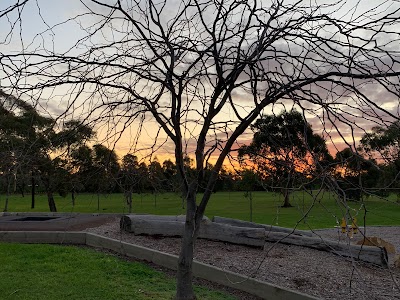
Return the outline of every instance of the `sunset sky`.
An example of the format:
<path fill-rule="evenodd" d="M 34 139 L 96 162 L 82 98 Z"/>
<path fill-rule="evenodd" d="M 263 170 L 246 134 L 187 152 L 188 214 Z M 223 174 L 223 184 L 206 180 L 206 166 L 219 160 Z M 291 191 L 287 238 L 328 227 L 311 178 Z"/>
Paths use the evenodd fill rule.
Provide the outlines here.
<path fill-rule="evenodd" d="M 74 48 L 75 42 L 86 35 L 81 28 L 87 25 L 82 23 L 69 21 L 61 26 L 53 26 L 87 10 L 81 1 L 62 0 L 39 0 L 28 2 L 22 13 L 22 22 L 16 24 L 10 36 L 10 22 L 5 18 L 0 18 L 0 35 L 3 39 L 0 45 L 0 53 L 20 53 L 22 48 L 31 50 L 38 46 L 60 53 L 66 52 L 70 54 L 79 53 L 80 49 Z M 121 118 L 116 114 L 112 121 L 96 127 L 99 141 L 110 147 L 115 147 L 120 156 L 132 151 L 139 156 L 145 156 L 153 150 L 160 161 L 173 157 L 174 151 L 174 145 L 167 139 L 166 134 L 159 130 L 159 124 L 147 114 L 141 125 L 139 118 L 125 127 Z M 330 150 L 333 153 L 346 147 L 346 143 L 352 145 L 359 140 L 360 136 L 372 127 L 376 125 L 367 114 L 363 114 L 355 109 L 338 105 L 338 112 L 343 109 L 343 115 L 347 114 L 346 119 L 350 121 L 347 125 L 336 119 L 328 121 L 321 111 L 310 106 L 305 114 L 308 122 L 312 124 L 314 132 L 325 136 Z M 77 92 L 70 85 L 55 89 L 49 89 L 40 94 L 40 109 L 46 111 L 54 117 L 64 113 L 66 105 Z M 399 99 L 394 95 L 378 86 L 369 85 L 362 88 L 376 102 L 376 106 L 385 109 L 399 117 Z M 358 12 L 367 10 L 371 7 L 381 4 L 380 0 L 359 1 L 358 6 L 354 6 L 355 1 L 350 1 L 333 15 L 339 18 L 346 12 L 353 12 L 354 19 Z M 189 127 L 183 130 L 187 143 L 187 152 L 193 156 L 194 152 L 194 144 L 200 128 L 194 118 Z M 85 114 L 85 104 L 95 100 L 88 94 L 82 93 L 81 98 L 81 105 L 77 105 L 65 118 L 82 118 Z M 248 94 L 238 92 L 232 95 L 238 105 L 239 113 L 245 113 L 250 107 Z M 284 100 L 264 109 L 263 114 L 278 113 L 284 109 L 290 109 L 294 106 L 290 101 Z M 228 107 L 219 114 L 218 121 L 237 120 L 234 111 Z M 248 131 L 239 137 L 238 142 L 233 148 L 250 142 L 253 134 Z M 180 1 L 168 1 L 166 15 L 174 13 L 175 6 L 179 6 Z M 388 11 L 398 9 L 400 3 L 388 1 L 382 8 Z M 0 12 L 13 4 L 16 0 L 2 0 L 0 4 Z M 0 86 L 6 86 L 10 83 L 3 77 L 4 71 L 0 69 Z M 97 115 L 88 117 L 89 121 L 103 116 L 100 110 Z M 141 136 L 137 139 L 138 128 L 141 128 Z M 334 124 L 339 128 L 342 136 L 339 136 Z M 232 128 L 227 127 L 228 134 Z M 78 21 L 86 22 L 85 18 Z M 96 43 L 95 37 L 91 42 Z M 344 99 L 350 95 L 343 95 Z M 11 15 L 16 17 L 17 12 Z M 188 113 L 188 117 L 194 117 Z M 386 121 L 391 119 L 384 117 Z"/>

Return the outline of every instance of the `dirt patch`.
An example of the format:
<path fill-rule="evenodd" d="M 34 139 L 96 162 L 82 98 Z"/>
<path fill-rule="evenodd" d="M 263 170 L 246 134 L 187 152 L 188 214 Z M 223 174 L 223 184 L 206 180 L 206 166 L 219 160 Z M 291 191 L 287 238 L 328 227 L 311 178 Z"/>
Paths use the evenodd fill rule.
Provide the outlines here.
<path fill-rule="evenodd" d="M 78 214 L 56 213 L 45 213 L 41 214 L 37 213 L 10 213 L 8 214 L 4 214 L 0 218 L 0 231 L 82 231 L 92 227 L 97 227 L 113 221 L 120 216 L 116 214 Z"/>

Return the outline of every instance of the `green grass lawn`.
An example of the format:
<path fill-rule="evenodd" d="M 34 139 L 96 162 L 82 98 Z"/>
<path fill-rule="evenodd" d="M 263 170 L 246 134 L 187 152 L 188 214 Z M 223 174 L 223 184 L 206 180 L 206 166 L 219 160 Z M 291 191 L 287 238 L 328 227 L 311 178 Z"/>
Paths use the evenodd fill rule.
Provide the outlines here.
<path fill-rule="evenodd" d="M 388 198 L 371 197 L 363 202 L 364 206 L 358 202 L 349 202 L 345 205 L 341 204 L 335 196 L 328 192 L 313 197 L 302 192 L 292 193 L 291 198 L 292 208 L 281 208 L 282 196 L 271 192 L 253 192 L 253 211 L 252 218 L 254 222 L 290 227 L 297 226 L 302 229 L 315 228 L 328 228 L 337 225 L 345 214 L 349 214 L 357 217 L 359 226 L 364 226 L 364 217 L 367 225 L 400 225 L 400 204 L 396 202 L 395 195 Z M 97 194 L 79 194 L 76 200 L 76 206 L 72 206 L 70 196 L 66 198 L 55 196 L 58 212 L 117 213 L 127 213 L 128 210 L 124 200 L 123 194 L 95 195 Z M 250 220 L 250 202 L 243 192 L 218 192 L 212 195 L 205 214 L 210 218 L 215 215 L 246 220 Z M 133 212 L 138 213 L 173 215 L 184 214 L 186 210 L 182 209 L 182 201 L 178 195 L 173 193 L 164 193 L 160 194 L 134 194 Z M 49 212 L 46 195 L 36 195 L 36 209 L 30 209 L 31 200 L 30 196 L 12 195 L 9 201 L 9 212 Z M 4 205 L 6 196 L 0 195 L 0 210 Z"/>
<path fill-rule="evenodd" d="M 168 277 L 161 272 L 155 270 L 142 263 L 125 261 L 113 256 L 87 249 L 69 246 L 45 245 L 7 244 L 0 243 L 0 299 L 39 299 L 43 300 L 66 299 L 104 300 L 115 299 L 172 299 L 175 294 L 175 279 Z M 199 299 L 236 299 L 229 295 L 196 286 L 195 290 Z"/>

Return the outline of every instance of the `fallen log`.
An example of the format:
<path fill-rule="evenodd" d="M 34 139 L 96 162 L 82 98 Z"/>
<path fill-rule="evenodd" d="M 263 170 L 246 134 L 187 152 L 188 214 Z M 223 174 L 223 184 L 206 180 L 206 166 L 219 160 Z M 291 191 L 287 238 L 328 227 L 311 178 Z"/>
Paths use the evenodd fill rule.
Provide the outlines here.
<path fill-rule="evenodd" d="M 350 257 L 363 261 L 386 267 L 388 266 L 388 255 L 384 248 L 369 246 L 362 246 L 340 243 L 336 241 L 312 237 L 304 236 L 281 232 L 276 232 L 263 228 L 254 228 L 235 226 L 211 221 L 207 219 L 203 219 L 199 233 L 199 238 L 221 241 L 237 244 L 263 247 L 266 241 L 271 242 L 278 242 L 286 244 L 296 245 L 334 253 L 341 256 Z M 120 224 L 122 229 L 137 235 L 154 235 L 170 237 L 181 237 L 184 231 L 184 216 L 165 216 L 143 215 L 126 215 L 121 218 Z"/>
<path fill-rule="evenodd" d="M 330 252 L 340 256 L 349 257 L 381 266 L 388 267 L 388 258 L 387 251 L 383 247 L 363 246 L 341 243 L 336 241 L 314 237 L 307 237 L 276 232 L 269 232 L 265 231 L 265 240 L 269 242 L 278 242 L 286 244 L 296 245 Z"/>
<path fill-rule="evenodd" d="M 264 247 L 265 231 L 263 228 L 250 228 L 230 226 L 230 225 L 214 223 L 207 218 L 202 221 L 198 237 L 206 239 L 228 242 L 237 244 Z M 174 220 L 171 216 L 153 218 L 148 215 L 144 218 L 143 215 L 126 215 L 121 218 L 120 225 L 123 230 L 130 232 L 136 235 L 154 235 L 170 237 L 182 236 L 184 228 L 184 222 L 180 217 L 178 220 Z"/>
<path fill-rule="evenodd" d="M 168 216 L 162 215 L 138 214 L 131 214 L 129 215 L 125 215 L 121 217 L 120 224 L 120 228 L 126 231 L 130 232 L 134 232 L 134 229 L 131 229 L 132 225 L 132 219 L 138 220 L 142 220 L 144 222 L 147 220 L 166 222 L 180 222 L 184 223 L 186 219 L 186 215 L 178 215 L 174 216 L 166 215 Z M 203 221 L 206 220 L 210 220 L 205 216 L 203 216 Z M 143 226 L 146 226 L 145 223 L 143 223 Z M 139 224 L 136 225 L 139 226 Z"/>
<path fill-rule="evenodd" d="M 170 237 L 178 236 L 182 236 L 184 228 L 184 222 L 182 221 L 151 219 L 148 218 L 144 219 L 139 216 L 134 216 L 130 215 L 128 216 L 123 216 L 120 221 L 120 225 L 121 229 L 132 233 L 136 235 L 154 235 Z"/>
<path fill-rule="evenodd" d="M 220 224 L 208 221 L 201 224 L 200 230 L 199 237 L 207 239 L 227 242 L 237 244 L 263 247 L 265 243 L 265 230 L 262 228 L 254 228 L 238 227 L 225 224 Z"/>
<path fill-rule="evenodd" d="M 233 226 L 241 227 L 254 228 L 263 228 L 267 231 L 278 232 L 283 232 L 283 233 L 299 235 L 306 236 L 313 236 L 312 232 L 294 229 L 287 228 L 276 226 L 251 222 L 235 219 L 216 216 L 212 217 L 212 222 L 225 224 Z"/>
<path fill-rule="evenodd" d="M 132 216 L 138 217 L 144 220 L 151 220 L 170 221 L 176 221 L 185 222 L 186 218 L 186 215 L 161 215 L 141 214 L 130 214 L 123 217 L 127 217 Z M 203 216 L 203 220 L 209 220 L 209 218 L 205 216 Z"/>

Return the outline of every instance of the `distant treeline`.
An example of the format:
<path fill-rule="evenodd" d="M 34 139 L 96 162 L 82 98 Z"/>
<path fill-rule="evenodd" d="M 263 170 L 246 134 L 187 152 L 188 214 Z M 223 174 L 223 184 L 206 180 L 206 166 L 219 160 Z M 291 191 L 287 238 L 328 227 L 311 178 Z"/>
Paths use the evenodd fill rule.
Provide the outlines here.
<path fill-rule="evenodd" d="M 0 183 L 0 193 L 6 194 L 5 212 L 8 205 L 8 194 L 17 193 L 24 195 L 31 193 L 47 193 L 50 211 L 56 211 L 56 205 L 53 194 L 57 193 L 64 197 L 70 194 L 73 202 L 77 193 L 125 193 L 128 205 L 131 205 L 132 193 L 182 192 L 182 174 L 188 177 L 196 178 L 201 175 L 203 183 L 199 185 L 198 192 L 203 192 L 214 167 L 210 164 L 205 165 L 202 170 L 195 169 L 195 163 L 189 156 L 185 157 L 183 168 L 180 173 L 172 159 L 160 162 L 156 159 L 145 162 L 129 152 L 120 159 L 114 150 L 100 144 L 93 144 L 96 134 L 92 127 L 77 120 L 71 120 L 60 123 L 52 118 L 41 114 L 31 104 L 0 91 Z M 285 197 L 284 206 L 290 206 L 288 194 L 294 190 L 302 189 L 311 190 L 321 188 L 328 189 L 337 193 L 341 198 L 360 201 L 363 195 L 374 194 L 385 196 L 400 189 L 399 181 L 400 161 L 400 131 L 399 122 L 395 122 L 385 127 L 374 127 L 371 132 L 364 134 L 357 149 L 346 148 L 332 156 L 327 149 L 324 137 L 313 133 L 312 128 L 300 113 L 293 110 L 276 115 L 263 116 L 252 127 L 254 136 L 251 144 L 240 148 L 236 168 L 222 168 L 213 187 L 213 192 L 222 191 L 243 191 L 247 193 L 252 191 L 265 190 L 281 192 Z"/>

